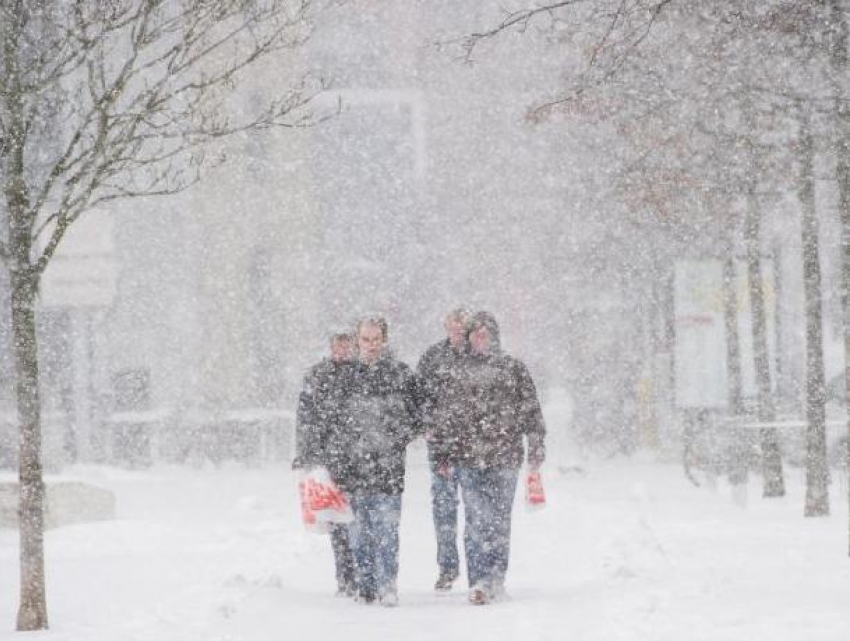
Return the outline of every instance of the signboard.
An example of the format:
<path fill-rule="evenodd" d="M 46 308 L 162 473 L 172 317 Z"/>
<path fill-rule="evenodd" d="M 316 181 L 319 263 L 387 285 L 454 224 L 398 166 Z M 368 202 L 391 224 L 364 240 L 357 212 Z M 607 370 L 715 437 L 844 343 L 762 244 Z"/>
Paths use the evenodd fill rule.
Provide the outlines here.
<path fill-rule="evenodd" d="M 728 401 L 725 322 L 724 318 L 722 262 L 718 260 L 695 260 L 678 262 L 675 269 L 674 299 L 675 311 L 675 396 L 677 408 L 725 409 Z M 755 396 L 757 392 L 752 335 L 752 321 L 746 261 L 735 259 L 738 336 L 741 361 L 742 393 L 744 397 Z M 775 325 L 775 291 L 771 259 L 762 259 L 762 274 L 767 326 L 768 351 L 771 356 L 776 354 Z M 774 369 L 774 358 L 769 358 L 770 366 Z M 775 386 L 775 374 L 770 378 Z"/>

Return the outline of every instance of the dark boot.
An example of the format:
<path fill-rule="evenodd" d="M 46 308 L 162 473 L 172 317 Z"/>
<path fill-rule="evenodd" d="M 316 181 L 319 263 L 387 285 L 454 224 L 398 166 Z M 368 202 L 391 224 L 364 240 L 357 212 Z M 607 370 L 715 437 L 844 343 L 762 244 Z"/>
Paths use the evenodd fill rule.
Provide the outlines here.
<path fill-rule="evenodd" d="M 454 583 L 458 578 L 458 570 L 441 570 L 434 587 L 436 591 L 444 592 L 452 589 Z"/>

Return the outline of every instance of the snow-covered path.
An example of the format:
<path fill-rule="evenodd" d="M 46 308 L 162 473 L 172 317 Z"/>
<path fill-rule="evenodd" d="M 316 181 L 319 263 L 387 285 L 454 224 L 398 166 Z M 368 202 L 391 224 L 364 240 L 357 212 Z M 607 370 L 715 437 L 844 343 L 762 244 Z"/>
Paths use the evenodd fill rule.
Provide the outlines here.
<path fill-rule="evenodd" d="M 134 473 L 106 468 L 77 468 L 72 476 L 112 489 L 118 497 L 119 519 L 113 522 L 65 527 L 50 531 L 47 538 L 51 631 L 25 637 L 55 641 L 194 640 L 354 641 L 386 639 L 485 640 L 704 640 L 839 641 L 850 638 L 850 581 L 843 479 L 833 483 L 833 517 L 807 521 L 802 515 L 802 481 L 799 470 L 789 471 L 790 497 L 769 503 L 758 498 L 757 479 L 751 480 L 749 508 L 735 507 L 725 486 L 714 492 L 690 486 L 677 467 L 638 459 L 587 464 L 586 473 L 560 476 L 550 470 L 546 480 L 550 504 L 544 512 L 527 514 L 518 499 L 508 587 L 512 600 L 481 609 L 466 604 L 464 588 L 442 597 L 431 590 L 436 571 L 424 456 L 420 450 L 412 454 L 403 509 L 400 587 L 401 605 L 395 609 L 368 607 L 335 597 L 330 547 L 326 538 L 305 533 L 300 526 L 294 475 L 283 469 L 248 470 L 238 467 L 203 470 L 166 468 Z M 17 534 L 3 529 L 0 536 L 0 638 L 24 638 L 12 632 L 17 598 Z"/>

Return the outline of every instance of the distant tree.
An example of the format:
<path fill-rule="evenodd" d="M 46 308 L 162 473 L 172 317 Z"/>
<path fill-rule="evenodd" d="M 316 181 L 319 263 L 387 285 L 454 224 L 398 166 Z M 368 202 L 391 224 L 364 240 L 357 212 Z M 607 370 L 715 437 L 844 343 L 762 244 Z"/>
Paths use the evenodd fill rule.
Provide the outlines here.
<path fill-rule="evenodd" d="M 756 112 L 750 103 L 744 107 L 744 122 L 751 133 L 742 137 L 746 151 L 749 171 L 745 189 L 746 210 L 744 227 L 749 301 L 750 305 L 754 368 L 756 380 L 758 419 L 764 426 L 760 428 L 762 456 L 763 496 L 768 498 L 783 497 L 785 493 L 781 454 L 777 430 L 775 426 L 776 412 L 772 388 L 768 342 L 767 322 L 761 254 L 761 229 L 762 215 L 758 192 L 759 178 L 763 172 L 762 157 L 757 143 Z"/>
<path fill-rule="evenodd" d="M 834 106 L 833 117 L 835 135 L 836 179 L 839 197 L 839 214 L 841 222 L 842 236 L 843 316 L 843 325 L 845 349 L 845 364 L 846 398 L 850 400 L 850 81 L 847 70 L 850 63 L 850 10 L 842 0 L 824 0 L 827 16 L 824 26 L 831 70 L 831 82 Z M 848 473 L 850 473 L 850 410 L 848 412 L 847 438 L 845 456 Z"/>
<path fill-rule="evenodd" d="M 821 516 L 829 514 L 829 472 L 826 436 L 826 415 L 825 411 L 826 389 L 823 344 L 823 303 L 821 279 L 819 230 L 815 196 L 815 145 L 809 110 L 802 105 L 800 100 L 797 111 L 799 126 L 799 157 L 801 165 L 799 180 L 801 211 L 801 234 L 803 261 L 803 280 L 806 311 L 806 417 L 807 421 L 806 444 L 806 498 L 804 512 L 806 516 Z"/>
<path fill-rule="evenodd" d="M 598 101 L 601 95 L 620 104 L 645 104 L 641 110 L 619 108 L 616 115 L 625 139 L 636 147 L 635 162 L 625 169 L 627 198 L 662 212 L 680 212 L 683 217 L 700 215 L 691 204 L 710 192 L 740 193 L 746 205 L 744 232 L 748 258 L 760 421 L 770 423 L 775 417 L 761 277 L 760 225 L 763 190 L 783 190 L 777 167 L 787 176 L 790 161 L 781 144 L 766 145 L 762 138 L 778 134 L 772 122 L 800 105 L 808 113 L 820 108 L 820 96 L 809 97 L 813 85 L 809 77 L 782 70 L 817 67 L 824 40 L 830 43 L 834 69 L 846 68 L 846 23 L 842 23 L 845 9 L 841 1 L 789 3 L 780 1 L 754 4 L 733 0 L 708 5 L 687 0 L 637 0 L 626 2 L 599 0 L 590 3 L 548 2 L 507 14 L 501 23 L 460 40 L 469 60 L 481 43 L 507 30 L 547 29 L 553 40 L 582 43 L 586 67 L 558 88 L 541 88 L 543 95 L 532 111 L 537 119 L 559 112 L 576 113 L 576 105 Z M 808 337 L 807 377 L 811 386 L 807 396 L 808 436 L 807 473 L 810 495 L 822 497 L 816 502 L 826 506 L 826 457 L 825 444 L 824 394 L 817 392 L 822 351 L 819 282 L 814 276 L 817 237 L 809 233 L 814 212 L 805 210 L 809 202 L 804 179 L 798 192 L 804 212 Z M 781 496 L 784 492 L 776 431 L 767 427 L 761 431 L 766 496 Z M 847 101 L 836 99 L 838 114 Z M 780 62 L 775 72 L 765 60 Z M 806 513 L 812 515 L 822 509 L 809 506 Z M 805 167 L 805 156 L 797 160 Z"/>
<path fill-rule="evenodd" d="M 9 271 L 17 403 L 20 431 L 20 606 L 17 619 L 18 630 L 43 630 L 48 624 L 44 577 L 44 485 L 42 468 L 38 354 L 36 340 L 36 303 L 40 280 L 70 226 L 92 208 L 127 198 L 173 194 L 196 182 L 205 163 L 204 148 L 213 140 L 257 128 L 306 125 L 311 114 L 304 109 L 322 85 L 297 71 L 295 51 L 309 40 L 312 18 L 321 8 L 318 0 L 72 0 L 66 3 L 43 0 L 0 0 L 0 178 L 7 228 L 0 240 L 0 257 Z M 282 88 L 266 102 L 232 112 L 227 109 L 249 69 L 277 54 L 288 54 L 277 61 Z"/>
<path fill-rule="evenodd" d="M 850 399 L 850 103 L 850 7 L 845 0 L 773 0 L 761 3 L 734 0 L 706 4 L 693 0 L 593 0 L 586 2 L 552 0 L 506 14 L 500 23 L 460 39 L 466 59 L 471 60 L 480 44 L 508 30 L 544 32 L 553 42 L 568 41 L 582 46 L 587 65 L 556 88 L 544 88 L 532 112 L 537 119 L 558 112 L 575 113 L 576 105 L 599 93 L 621 97 L 632 91 L 646 101 L 653 100 L 645 79 L 655 78 L 661 91 L 655 95 L 672 103 L 701 83 L 713 90 L 703 94 L 709 107 L 722 114 L 734 114 L 738 102 L 745 126 L 728 132 L 734 143 L 715 157 L 733 169 L 745 168 L 733 183 L 746 202 L 745 238 L 753 304 L 760 419 L 768 422 L 774 414 L 763 317 L 763 302 L 758 283 L 762 180 L 768 177 L 766 168 L 779 161 L 786 177 L 794 166 L 799 167 L 799 179 L 790 183 L 800 202 L 806 309 L 806 516 L 826 514 L 829 508 L 823 380 L 822 303 L 813 168 L 817 134 L 810 130 L 810 117 L 827 112 L 832 127 L 827 137 L 834 157 L 842 247 L 843 311 L 847 395 Z M 761 435 L 765 466 L 765 495 L 782 495 L 781 465 L 775 431 L 766 428 Z M 769 122 L 774 115 L 799 121 L 800 136 L 796 144 L 765 145 L 761 138 L 778 134 Z M 697 182 L 684 178 L 682 171 L 693 174 L 672 155 L 662 177 L 680 176 L 677 182 L 693 195 Z M 663 190 L 653 180 L 643 196 L 668 205 L 675 189 Z M 688 117 L 681 124 L 667 118 L 667 130 L 691 136 L 695 125 Z M 696 33 L 703 47 L 676 46 L 690 35 Z M 634 165 L 634 173 L 652 176 L 652 167 L 645 162 Z M 703 17 L 702 28 L 695 31 L 689 21 Z M 655 148 L 658 156 L 671 148 L 661 143 Z M 646 120 L 634 121 L 637 127 L 646 127 Z M 634 79 L 642 57 L 646 63 Z M 850 472 L 850 446 L 845 458 Z M 695 129 L 705 131 L 705 125 L 697 122 Z M 693 113 L 707 114 L 697 106 Z M 850 444 L 850 415 L 847 440 Z"/>

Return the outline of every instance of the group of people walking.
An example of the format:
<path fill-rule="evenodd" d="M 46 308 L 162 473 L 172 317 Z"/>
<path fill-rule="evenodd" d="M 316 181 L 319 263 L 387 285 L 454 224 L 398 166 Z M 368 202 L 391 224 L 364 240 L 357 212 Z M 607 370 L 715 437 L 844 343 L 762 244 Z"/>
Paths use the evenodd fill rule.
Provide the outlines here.
<path fill-rule="evenodd" d="M 437 541 L 438 574 L 435 590 L 450 591 L 460 574 L 457 532 L 459 497 L 463 500 L 465 517 L 464 543 L 471 604 L 485 604 L 503 595 L 510 550 L 511 513 L 520 468 L 526 458 L 529 471 L 537 471 L 545 458 L 545 427 L 534 384 L 525 364 L 501 351 L 499 327 L 493 315 L 483 311 L 472 314 L 461 308 L 450 311 L 445 320 L 447 338 L 426 350 L 414 372 L 388 350 L 388 325 L 381 316 L 359 319 L 353 334 L 339 333 L 331 336 L 331 355 L 313 367 L 306 376 L 298 407 L 294 468 L 326 467 L 334 483 L 347 495 L 354 514 L 353 524 L 332 526 L 331 536 L 339 593 L 366 603 L 378 602 L 390 606 L 398 604 L 397 586 L 401 500 L 404 489 L 406 446 L 422 435 L 427 445 L 431 479 L 432 510 Z"/>

